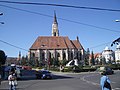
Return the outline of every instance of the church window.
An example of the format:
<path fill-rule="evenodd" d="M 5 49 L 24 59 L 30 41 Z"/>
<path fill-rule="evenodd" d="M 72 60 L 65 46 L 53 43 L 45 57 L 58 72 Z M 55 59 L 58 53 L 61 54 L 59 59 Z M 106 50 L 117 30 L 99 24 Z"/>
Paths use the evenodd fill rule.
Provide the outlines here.
<path fill-rule="evenodd" d="M 45 60 L 45 54 L 46 53 L 42 52 L 42 60 Z"/>
<path fill-rule="evenodd" d="M 67 59 L 66 58 L 66 54 L 64 52 L 63 54 L 63 60 Z"/>
<path fill-rule="evenodd" d="M 56 32 L 54 32 L 54 36 L 56 36 Z"/>

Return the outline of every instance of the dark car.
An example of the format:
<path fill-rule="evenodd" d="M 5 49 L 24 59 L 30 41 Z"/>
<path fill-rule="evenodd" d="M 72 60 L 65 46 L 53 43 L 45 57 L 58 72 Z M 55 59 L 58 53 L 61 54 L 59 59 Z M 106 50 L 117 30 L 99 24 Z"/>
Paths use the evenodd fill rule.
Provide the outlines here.
<path fill-rule="evenodd" d="M 106 68 L 106 74 L 109 75 L 114 74 L 114 71 L 110 68 Z"/>
<path fill-rule="evenodd" d="M 108 75 L 114 74 L 114 72 L 111 68 L 107 67 L 100 67 L 100 72 L 101 74 L 106 73 Z"/>
<path fill-rule="evenodd" d="M 52 73 L 47 70 L 38 70 L 40 71 L 36 71 L 36 75 L 37 79 L 52 79 L 53 77 L 52 78 Z"/>

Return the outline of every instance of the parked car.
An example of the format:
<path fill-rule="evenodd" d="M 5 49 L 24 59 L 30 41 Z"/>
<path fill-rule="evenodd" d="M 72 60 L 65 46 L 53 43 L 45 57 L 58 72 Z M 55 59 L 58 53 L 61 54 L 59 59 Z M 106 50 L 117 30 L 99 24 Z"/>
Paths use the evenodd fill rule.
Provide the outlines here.
<path fill-rule="evenodd" d="M 39 79 L 52 79 L 53 77 L 52 73 L 50 71 L 46 70 L 38 70 L 40 71 L 36 71 L 36 77 Z"/>
<path fill-rule="evenodd" d="M 105 73 L 108 75 L 114 74 L 114 71 L 109 67 L 100 67 L 100 69 L 99 69 L 101 76 L 104 72 Z"/>
<path fill-rule="evenodd" d="M 32 70 L 32 67 L 30 66 L 22 66 L 22 69 L 28 70 Z"/>

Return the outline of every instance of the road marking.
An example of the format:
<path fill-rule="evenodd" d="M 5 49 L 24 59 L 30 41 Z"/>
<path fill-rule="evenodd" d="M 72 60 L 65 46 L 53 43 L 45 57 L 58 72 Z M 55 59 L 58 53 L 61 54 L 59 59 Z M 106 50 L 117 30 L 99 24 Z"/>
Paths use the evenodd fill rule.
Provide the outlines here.
<path fill-rule="evenodd" d="M 114 88 L 116 89 L 111 89 L 114 90 L 120 90 L 120 88 Z"/>
<path fill-rule="evenodd" d="M 81 80 L 94 85 L 99 86 L 100 86 L 100 84 L 90 81 L 89 81 L 84 78 L 88 77 L 95 76 L 93 73 L 92 75 L 82 76 L 84 77 L 80 78 Z M 98 74 L 97 73 L 97 75 L 98 75 Z"/>
<path fill-rule="evenodd" d="M 110 82 L 113 83 L 117 83 L 115 82 Z"/>

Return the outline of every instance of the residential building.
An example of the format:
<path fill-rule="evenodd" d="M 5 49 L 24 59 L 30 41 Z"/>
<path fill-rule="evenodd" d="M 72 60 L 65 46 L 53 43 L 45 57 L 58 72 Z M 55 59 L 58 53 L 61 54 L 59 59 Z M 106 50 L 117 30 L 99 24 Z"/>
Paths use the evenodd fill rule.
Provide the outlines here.
<path fill-rule="evenodd" d="M 115 61 L 116 63 L 120 63 L 120 44 L 118 45 L 117 46 L 115 52 Z"/>
<path fill-rule="evenodd" d="M 112 50 L 107 46 L 106 46 L 102 53 L 102 58 L 105 58 L 106 63 L 110 62 L 114 62 L 115 58 L 114 60 L 114 51 Z"/>
<path fill-rule="evenodd" d="M 94 59 L 95 65 L 96 65 L 100 64 L 102 56 L 102 54 L 100 53 L 94 53 L 93 56 L 94 54 Z M 89 57 L 89 65 L 93 65 L 92 64 L 91 58 L 92 60 L 92 54 L 90 54 Z"/>

